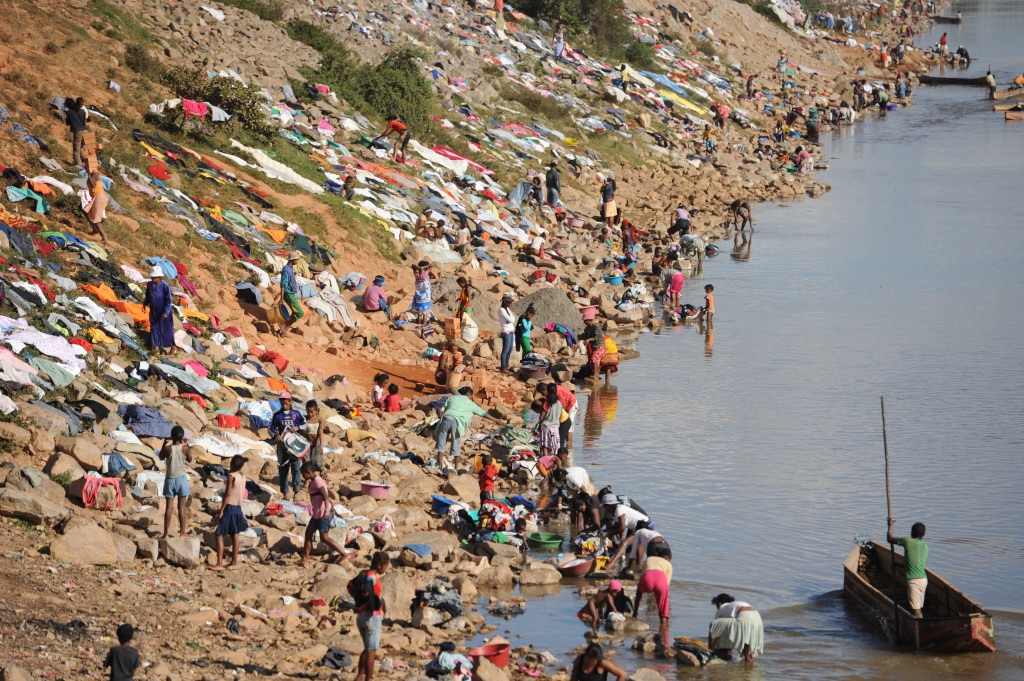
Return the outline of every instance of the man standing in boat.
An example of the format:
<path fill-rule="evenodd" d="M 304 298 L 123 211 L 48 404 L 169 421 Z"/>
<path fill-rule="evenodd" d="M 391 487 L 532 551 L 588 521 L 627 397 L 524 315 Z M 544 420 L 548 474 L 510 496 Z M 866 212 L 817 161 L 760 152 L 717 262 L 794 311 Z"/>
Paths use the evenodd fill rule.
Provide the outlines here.
<path fill-rule="evenodd" d="M 924 524 L 920 522 L 915 523 L 911 529 L 911 537 L 896 538 L 893 533 L 895 519 L 889 519 L 889 526 L 887 534 L 887 541 L 891 544 L 897 544 L 905 549 L 905 575 L 907 582 L 907 591 L 910 608 L 914 616 L 918 618 L 923 617 L 922 611 L 927 585 L 926 562 L 929 551 L 927 544 L 923 541 L 926 529 Z"/>

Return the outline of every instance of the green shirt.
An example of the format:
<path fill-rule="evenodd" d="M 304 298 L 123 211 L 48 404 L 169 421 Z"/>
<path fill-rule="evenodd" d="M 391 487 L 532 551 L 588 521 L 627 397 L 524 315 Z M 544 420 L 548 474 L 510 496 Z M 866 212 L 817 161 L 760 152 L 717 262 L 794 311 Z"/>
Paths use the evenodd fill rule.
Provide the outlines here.
<path fill-rule="evenodd" d="M 453 418 L 457 422 L 458 428 L 457 433 L 460 438 L 465 435 L 469 422 L 474 415 L 484 415 L 488 412 L 479 406 L 469 398 L 463 395 L 456 395 L 449 398 L 445 405 L 442 415 Z"/>
<path fill-rule="evenodd" d="M 907 579 L 917 579 L 926 578 L 925 566 L 929 550 L 927 544 L 922 540 L 906 537 L 902 537 L 898 539 L 897 544 L 905 548 L 906 576 Z"/>

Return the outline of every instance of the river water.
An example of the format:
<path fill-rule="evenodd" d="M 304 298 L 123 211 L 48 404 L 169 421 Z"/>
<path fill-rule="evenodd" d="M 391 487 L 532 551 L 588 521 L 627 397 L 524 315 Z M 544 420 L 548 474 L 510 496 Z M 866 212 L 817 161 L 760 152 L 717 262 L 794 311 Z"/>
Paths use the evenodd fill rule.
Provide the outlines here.
<path fill-rule="evenodd" d="M 1024 522 L 1019 463 L 1024 445 L 1024 222 L 1020 214 L 1024 192 L 1024 123 L 1008 123 L 986 103 L 984 88 L 922 86 L 914 94 L 915 106 L 868 119 L 823 141 L 830 169 L 818 175 L 834 187 L 822 199 L 754 207 L 757 231 L 747 242 L 721 242 L 722 253 L 684 286 L 683 301 L 700 305 L 705 283 L 714 283 L 717 309 L 713 335 L 686 326 L 640 337 L 641 358 L 625 363 L 612 385 L 591 396 L 575 461 L 589 469 L 596 483 L 637 498 L 669 540 L 674 554 L 671 634 L 704 638 L 713 612 L 710 596 L 725 590 L 759 608 L 766 626 L 766 651 L 752 670 L 736 664 L 709 672 L 714 679 L 1024 679 Z M 879 396 L 886 396 L 894 515 L 902 534 L 918 519 L 928 524 L 929 566 L 991 611 L 1000 651 L 996 654 L 941 657 L 895 652 L 874 625 L 841 599 L 842 563 L 859 532 L 885 542 L 886 504 Z M 1024 3 L 1017 0 L 956 2 L 965 24 L 938 28 L 917 41 L 929 45 L 948 29 L 952 48 L 963 43 L 977 60 L 966 75 L 983 75 L 989 63 L 1002 85 L 1024 70 Z M 531 599 L 527 614 L 502 626 L 508 633 L 565 656 L 583 641 L 584 626 L 572 617 L 580 602 L 573 587 L 563 585 L 558 595 Z M 641 664 L 623 640 L 617 661 L 630 670 Z M 640 616 L 655 627 L 658 619 L 647 603 Z M 647 661 L 671 679 L 675 665 Z M 681 679 L 698 673 L 680 668 Z"/>

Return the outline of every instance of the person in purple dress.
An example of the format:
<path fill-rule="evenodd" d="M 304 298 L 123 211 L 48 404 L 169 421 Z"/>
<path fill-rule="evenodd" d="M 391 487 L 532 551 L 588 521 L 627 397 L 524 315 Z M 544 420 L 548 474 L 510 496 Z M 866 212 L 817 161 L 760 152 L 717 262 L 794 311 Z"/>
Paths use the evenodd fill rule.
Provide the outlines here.
<path fill-rule="evenodd" d="M 172 297 L 170 287 L 164 280 L 164 273 L 160 268 L 155 266 L 150 273 L 150 280 L 147 285 L 143 307 L 148 310 L 150 323 L 150 348 L 168 355 L 174 347 L 174 325 L 172 311 Z"/>

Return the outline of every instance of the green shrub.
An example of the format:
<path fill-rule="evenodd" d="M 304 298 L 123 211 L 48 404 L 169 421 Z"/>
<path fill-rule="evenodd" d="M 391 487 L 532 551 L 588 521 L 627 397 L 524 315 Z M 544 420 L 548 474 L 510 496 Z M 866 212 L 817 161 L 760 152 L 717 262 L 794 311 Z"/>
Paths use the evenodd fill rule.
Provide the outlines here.
<path fill-rule="evenodd" d="M 257 87 L 244 84 L 230 77 L 217 76 L 210 78 L 202 68 L 176 67 L 165 72 L 162 79 L 165 85 L 172 89 L 177 97 L 210 103 L 235 116 L 239 125 L 265 140 L 275 136 L 275 128 L 266 121 L 266 116 L 261 104 L 265 101 Z"/>
<path fill-rule="evenodd" d="M 284 4 L 279 0 L 217 0 L 222 4 L 232 6 L 249 11 L 256 15 L 263 20 L 275 22 L 279 21 L 283 18 L 284 10 Z"/>
<path fill-rule="evenodd" d="M 635 67 L 642 69 L 649 69 L 654 66 L 655 50 L 652 45 L 639 41 L 635 41 L 626 48 L 624 55 L 626 60 Z"/>
<path fill-rule="evenodd" d="M 147 46 L 141 43 L 135 42 L 130 42 L 125 47 L 125 64 L 133 71 L 141 75 L 156 79 L 160 78 L 164 71 L 164 66 L 160 61 L 152 56 Z"/>
<path fill-rule="evenodd" d="M 786 26 L 785 22 L 777 15 L 773 9 L 773 3 L 769 0 L 760 0 L 753 5 L 753 9 L 758 13 L 764 16 L 774 23 L 781 26 Z"/>
<path fill-rule="evenodd" d="M 619 58 L 623 57 L 623 48 L 633 40 L 630 24 L 623 14 L 622 0 L 526 0 L 516 8 L 535 19 L 544 19 L 550 23 L 563 25 L 570 34 L 594 45 L 595 51 L 610 57 Z"/>
<path fill-rule="evenodd" d="M 58 474 L 49 474 L 49 478 L 66 490 L 69 488 L 73 481 L 72 474 L 70 471 L 65 471 Z"/>
<path fill-rule="evenodd" d="M 714 57 L 719 56 L 719 54 L 713 43 L 709 40 L 703 39 L 697 39 L 693 41 L 695 49 L 709 57 Z"/>
<path fill-rule="evenodd" d="M 569 120 L 571 113 L 571 108 L 563 102 L 553 97 L 544 96 L 526 89 L 517 89 L 511 86 L 506 86 L 501 89 L 501 95 L 504 100 L 518 101 L 532 114 L 546 117 L 550 121 L 560 121 L 565 122 Z"/>

